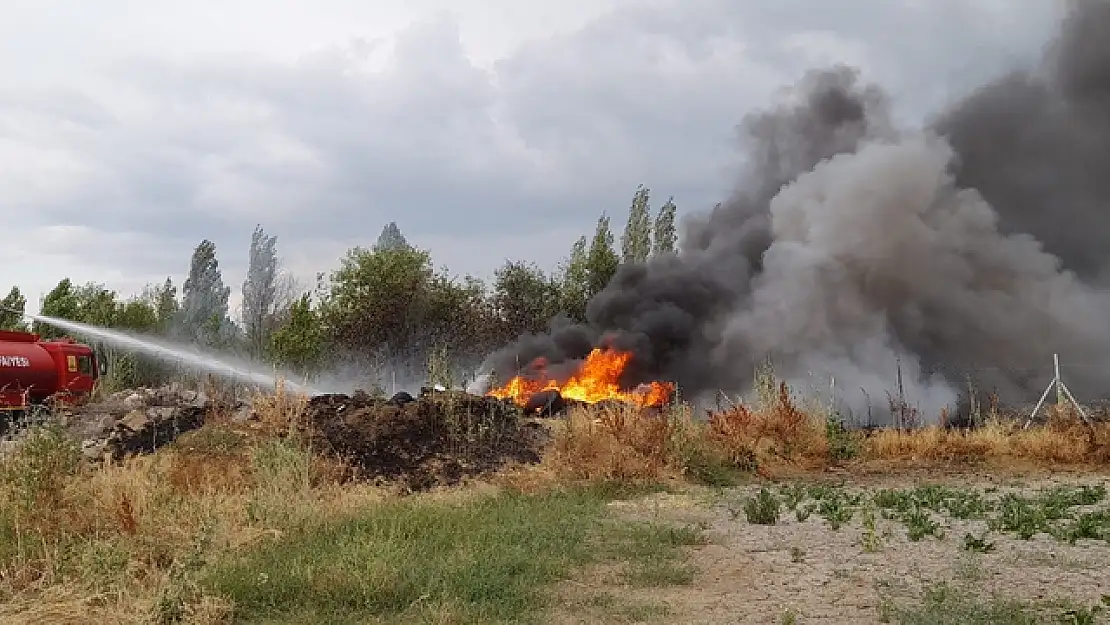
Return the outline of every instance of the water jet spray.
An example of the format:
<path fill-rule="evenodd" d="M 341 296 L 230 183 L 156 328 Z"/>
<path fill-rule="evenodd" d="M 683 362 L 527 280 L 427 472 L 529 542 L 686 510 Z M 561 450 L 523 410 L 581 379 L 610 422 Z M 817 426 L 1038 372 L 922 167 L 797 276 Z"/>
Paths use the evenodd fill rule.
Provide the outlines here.
<path fill-rule="evenodd" d="M 174 345 L 148 338 L 142 338 L 114 330 L 58 318 L 0 307 L 0 312 L 10 313 L 80 335 L 90 337 L 130 352 L 137 352 L 168 363 L 182 365 L 189 369 L 206 373 L 245 384 L 276 390 L 280 376 L 250 370 L 250 363 L 236 363 L 201 352 L 190 346 Z M 309 395 L 322 394 L 316 389 L 289 381 L 287 376 L 284 385 L 293 392 Z"/>

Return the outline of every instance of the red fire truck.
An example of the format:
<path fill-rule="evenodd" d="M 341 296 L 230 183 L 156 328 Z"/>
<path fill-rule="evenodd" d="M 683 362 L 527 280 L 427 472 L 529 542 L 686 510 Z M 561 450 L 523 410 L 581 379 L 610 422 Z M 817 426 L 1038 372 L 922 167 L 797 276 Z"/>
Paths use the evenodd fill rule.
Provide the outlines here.
<path fill-rule="evenodd" d="M 21 414 L 33 407 L 49 403 L 68 405 L 79 405 L 88 401 L 99 379 L 100 369 L 94 349 L 70 338 L 42 339 L 39 334 L 11 331 L 0 331 L 0 411 Z"/>

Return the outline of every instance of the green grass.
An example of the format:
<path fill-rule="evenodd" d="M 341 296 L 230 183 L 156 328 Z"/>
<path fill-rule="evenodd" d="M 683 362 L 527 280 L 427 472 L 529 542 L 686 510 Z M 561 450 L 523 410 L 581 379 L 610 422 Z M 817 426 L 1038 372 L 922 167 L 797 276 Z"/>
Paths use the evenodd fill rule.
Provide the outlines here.
<path fill-rule="evenodd" d="M 609 536 L 607 550 L 626 562 L 623 574 L 623 582 L 640 587 L 685 585 L 692 582 L 696 574 L 696 569 L 681 559 L 683 547 L 704 544 L 701 528 L 687 526 L 677 527 L 663 524 L 651 523 L 621 527 L 616 526 L 608 532 Z"/>
<path fill-rule="evenodd" d="M 349 520 L 325 523 L 216 564 L 203 580 L 209 590 L 234 600 L 236 623 L 308 623 L 421 622 L 502 623 L 535 621 L 549 603 L 545 587 L 572 574 L 576 568 L 607 559 L 624 561 L 628 580 L 650 585 L 689 582 L 693 572 L 681 566 L 682 547 L 702 541 L 700 529 L 615 521 L 605 517 L 605 505 L 618 491 L 592 488 L 535 495 L 503 494 L 458 504 L 418 500 L 385 503 Z"/>
<path fill-rule="evenodd" d="M 973 490 L 932 484 L 906 489 L 883 489 L 870 493 L 852 493 L 841 485 L 795 483 L 780 486 L 778 499 L 763 488 L 756 497 L 748 499 L 750 510 L 746 517 L 750 523 L 772 524 L 778 521 L 778 504 L 793 512 L 798 522 L 805 522 L 815 512 L 835 532 L 851 522 L 858 510 L 864 513 L 864 525 L 871 523 L 866 516 L 869 509 L 876 509 L 884 519 L 896 521 L 904 526 L 907 537 L 912 541 L 944 537 L 942 519 L 984 520 L 989 531 L 1028 540 L 1039 534 L 1046 534 L 1060 541 L 1074 544 L 1080 540 L 1110 541 L 1110 508 L 1105 503 L 1108 494 L 1106 486 L 1060 486 L 1044 489 L 1032 495 L 1000 494 L 995 489 Z M 985 535 L 965 540 L 965 549 L 990 551 L 993 547 Z"/>
<path fill-rule="evenodd" d="M 630 600 L 626 597 L 619 597 L 611 592 L 599 592 L 586 595 L 573 606 L 574 612 L 584 618 L 583 622 L 589 622 L 599 619 L 603 619 L 608 622 L 623 622 L 642 623 L 658 621 L 671 614 L 665 605 L 654 603 L 644 603 Z"/>
<path fill-rule="evenodd" d="M 928 588 L 920 605 L 906 606 L 896 606 L 888 601 L 884 603 L 882 621 L 902 625 L 1047 625 L 1051 624 L 1090 625 L 1101 621 L 1097 620 L 1104 610 L 1103 606 L 1076 607 L 1064 602 L 1046 602 L 1040 603 L 998 598 L 985 599 L 955 588 L 949 584 L 941 583 Z"/>

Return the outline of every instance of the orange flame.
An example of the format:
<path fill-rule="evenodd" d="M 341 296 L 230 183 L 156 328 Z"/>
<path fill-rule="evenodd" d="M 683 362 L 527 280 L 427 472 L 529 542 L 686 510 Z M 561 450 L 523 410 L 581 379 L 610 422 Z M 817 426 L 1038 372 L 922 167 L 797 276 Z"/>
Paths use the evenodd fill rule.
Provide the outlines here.
<path fill-rule="evenodd" d="M 519 405 L 524 405 L 536 393 L 548 390 L 557 390 L 563 398 L 589 403 L 595 403 L 606 400 L 615 400 L 641 406 L 657 406 L 665 404 L 673 394 L 675 387 L 671 382 L 650 382 L 628 391 L 620 390 L 619 378 L 633 357 L 631 353 L 599 348 L 594 348 L 575 373 L 563 383 L 546 375 L 546 361 L 538 359 L 532 363 L 533 375 L 529 377 L 517 376 L 501 387 L 490 391 L 488 395 L 502 399 L 510 399 Z"/>

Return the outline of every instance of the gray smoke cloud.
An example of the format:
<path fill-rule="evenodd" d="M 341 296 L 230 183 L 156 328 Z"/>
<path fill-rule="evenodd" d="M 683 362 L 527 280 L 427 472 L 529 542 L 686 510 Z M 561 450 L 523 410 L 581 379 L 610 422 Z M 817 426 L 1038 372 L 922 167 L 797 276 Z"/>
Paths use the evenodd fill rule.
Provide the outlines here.
<path fill-rule="evenodd" d="M 908 398 L 927 419 L 955 406 L 968 372 L 1004 401 L 1028 401 L 1042 391 L 1054 352 L 1066 361 L 1110 366 L 1110 296 L 1101 288 L 1110 272 L 1110 247 L 1102 242 L 1110 232 L 1110 13 L 1110 2 L 1086 0 L 1073 3 L 1041 66 L 1010 74 L 978 89 L 920 129 L 895 128 L 887 96 L 848 66 L 810 72 L 797 84 L 788 100 L 746 117 L 741 125 L 745 165 L 733 195 L 710 211 L 683 221 L 680 254 L 621 268 L 610 284 L 589 303 L 586 325 L 555 324 L 547 335 L 525 337 L 490 357 L 485 364 L 501 377 L 527 371 L 527 363 L 540 356 L 569 370 L 595 345 L 610 345 L 636 354 L 625 383 L 631 386 L 650 379 L 675 380 L 687 396 L 749 389 L 756 364 L 770 356 L 780 374 L 793 384 L 834 379 L 845 407 L 863 413 L 869 401 L 884 407 L 900 367 Z M 1068 386 L 1087 397 L 1109 391 L 1104 367 L 1069 372 Z"/>

